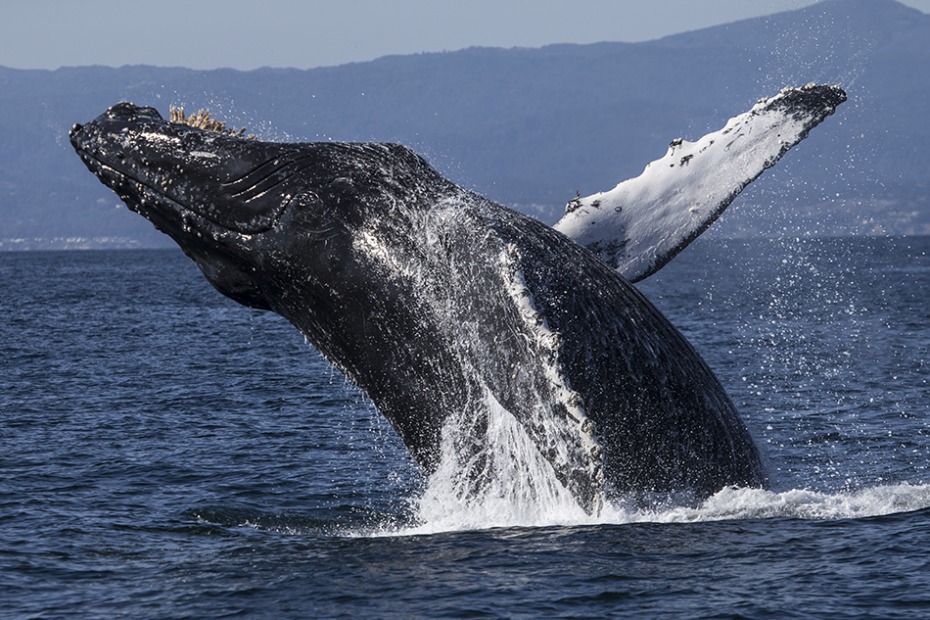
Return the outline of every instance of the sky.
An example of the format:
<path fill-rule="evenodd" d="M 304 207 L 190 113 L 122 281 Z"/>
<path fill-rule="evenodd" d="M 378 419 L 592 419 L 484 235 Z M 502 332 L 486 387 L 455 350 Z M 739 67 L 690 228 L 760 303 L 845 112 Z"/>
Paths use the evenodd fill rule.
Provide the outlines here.
<path fill-rule="evenodd" d="M 601 41 L 641 41 L 747 18 L 796 9 L 815 3 L 809 0 L 271 0 L 2 0 L 0 27 L 0 66 L 28 69 L 54 69 L 61 66 L 142 64 L 209 69 L 224 67 L 247 70 L 264 66 L 307 68 L 370 60 L 386 55 L 457 50 L 472 46 L 535 47 L 555 43 L 589 43 Z M 930 0 L 906 0 L 902 3 L 930 14 Z"/>

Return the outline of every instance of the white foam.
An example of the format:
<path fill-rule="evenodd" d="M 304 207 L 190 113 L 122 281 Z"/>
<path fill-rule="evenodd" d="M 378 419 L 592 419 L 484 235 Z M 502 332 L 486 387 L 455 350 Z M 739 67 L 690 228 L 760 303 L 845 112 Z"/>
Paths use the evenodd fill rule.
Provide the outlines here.
<path fill-rule="evenodd" d="M 538 526 L 553 523 L 583 523 L 590 518 L 567 489 L 557 479 L 551 464 L 543 456 L 522 425 L 487 390 L 484 404 L 460 416 L 451 416 L 443 431 L 440 468 L 429 478 L 425 491 L 416 502 L 415 510 L 421 524 L 406 533 L 417 534 L 514 526 Z M 469 429 L 482 422 L 473 416 L 486 416 L 487 430 L 481 438 L 484 442 L 480 451 L 463 449 L 461 441 L 469 438 Z"/>
<path fill-rule="evenodd" d="M 606 501 L 595 515 L 585 512 L 572 494 L 557 479 L 553 468 L 521 423 L 486 390 L 483 401 L 469 411 L 448 419 L 443 432 L 441 465 L 429 479 L 422 495 L 414 501 L 413 509 L 418 525 L 401 530 L 380 532 L 389 535 L 416 535 L 510 527 L 538 527 L 649 523 L 686 523 L 734 520 L 781 518 L 820 520 L 853 519 L 880 516 L 930 508 L 930 484 L 887 484 L 852 490 L 826 491 L 799 489 L 780 491 L 733 487 L 724 488 L 698 505 L 675 504 L 673 498 L 646 510 L 631 501 Z M 476 440 L 475 430 L 486 422 L 487 430 L 476 438 L 481 444 L 480 451 L 462 443 Z"/>
<path fill-rule="evenodd" d="M 798 489 L 779 492 L 742 488 L 726 488 L 709 498 L 698 507 L 675 507 L 653 512 L 618 513 L 621 522 L 659 522 L 664 523 L 776 518 L 789 518 L 823 520 L 850 519 L 881 516 L 930 508 L 930 485 L 904 484 L 876 486 L 854 491 L 822 492 L 806 489 Z M 612 515 L 605 514 L 607 521 L 611 520 Z"/>
<path fill-rule="evenodd" d="M 443 431 L 440 466 L 429 478 L 425 489 L 412 505 L 417 524 L 409 528 L 380 532 L 381 535 L 416 535 L 497 528 L 570 526 L 642 523 L 684 523 L 755 519 L 784 518 L 820 520 L 853 519 L 887 515 L 930 508 L 930 484 L 888 484 L 851 490 L 827 491 L 796 489 L 781 491 L 732 487 L 724 488 L 698 505 L 683 505 L 670 499 L 646 509 L 632 501 L 605 501 L 594 514 L 587 513 L 578 503 L 576 498 L 558 479 L 551 463 L 540 451 L 540 443 L 533 440 L 525 427 L 485 388 L 482 398 L 466 411 L 448 417 Z"/>
<path fill-rule="evenodd" d="M 866 518 L 930 508 L 930 484 L 891 484 L 831 492 L 803 489 L 780 491 L 732 487 L 724 488 L 698 505 L 683 505 L 670 500 L 647 509 L 639 507 L 631 501 L 606 501 L 595 514 L 588 514 L 578 503 L 574 495 L 559 482 L 551 464 L 543 455 L 522 424 L 496 400 L 490 390 L 485 390 L 483 401 L 460 415 L 450 416 L 443 430 L 440 467 L 428 480 L 425 490 L 412 506 L 418 525 L 403 530 L 381 532 L 390 535 L 415 535 L 509 527 L 542 527 L 641 523 L 685 523 L 753 519 L 786 518 L 825 520 Z M 464 443 L 481 441 L 480 450 Z M 481 434 L 474 431 L 486 423 L 486 430 Z"/>
<path fill-rule="evenodd" d="M 834 493 L 800 489 L 778 492 L 745 488 L 725 488 L 696 507 L 673 506 L 652 510 L 631 510 L 619 504 L 608 502 L 599 515 L 588 515 L 577 506 L 564 501 L 564 496 L 551 504 L 537 503 L 509 504 L 507 500 L 519 495 L 476 498 L 472 501 L 449 502 L 435 486 L 420 499 L 418 517 L 424 521 L 414 527 L 381 531 L 370 535 L 406 536 L 512 527 L 541 527 L 613 525 L 640 523 L 690 523 L 735 520 L 786 518 L 809 520 L 859 519 L 911 512 L 930 508 L 930 484 L 914 484 L 902 483 Z"/>

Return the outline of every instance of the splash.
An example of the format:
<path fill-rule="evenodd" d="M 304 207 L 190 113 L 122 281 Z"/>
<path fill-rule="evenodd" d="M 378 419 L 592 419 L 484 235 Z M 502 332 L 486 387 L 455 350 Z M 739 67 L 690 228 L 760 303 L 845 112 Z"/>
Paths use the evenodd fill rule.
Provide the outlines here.
<path fill-rule="evenodd" d="M 574 524 L 588 522 L 590 518 L 570 491 L 558 480 L 551 464 L 542 454 L 521 423 L 486 389 L 482 405 L 458 416 L 450 416 L 443 430 L 440 467 L 429 478 L 424 493 L 416 500 L 414 510 L 419 524 L 410 533 L 421 533 L 517 526 L 539 526 L 554 523 Z M 476 436 L 485 441 L 480 448 L 462 444 L 475 441 Z M 483 432 L 475 433 L 475 427 L 484 427 Z"/>
<path fill-rule="evenodd" d="M 817 520 L 855 519 L 888 515 L 930 508 L 930 485 L 897 484 L 871 487 L 859 490 L 828 493 L 805 489 L 797 489 L 780 492 L 773 492 L 760 489 L 730 488 L 723 489 L 696 508 L 678 507 L 656 512 L 618 513 L 615 517 L 625 518 L 627 522 L 657 522 L 664 523 L 777 518 L 791 518 Z"/>
<path fill-rule="evenodd" d="M 441 496 L 434 487 L 424 498 L 426 506 L 419 516 L 428 520 L 421 524 L 410 528 L 378 532 L 378 535 L 404 536 L 507 527 L 559 527 L 661 523 L 667 524 L 780 518 L 823 521 L 878 517 L 930 509 L 930 484 L 901 484 L 870 487 L 860 490 L 829 493 L 806 489 L 794 489 L 780 492 L 734 487 L 723 489 L 697 506 L 668 506 L 646 510 L 629 509 L 623 502 L 608 502 L 598 516 L 587 515 L 579 508 L 557 503 L 534 506 L 524 505 L 522 512 L 514 506 L 505 506 L 503 501 L 487 503 L 477 500 L 468 504 L 463 514 L 457 513 L 462 506 L 445 505 L 444 512 L 437 510 L 443 506 Z"/>
<path fill-rule="evenodd" d="M 428 480 L 424 491 L 412 504 L 416 524 L 410 527 L 384 528 L 378 535 L 417 535 L 496 528 L 609 525 L 637 523 L 685 523 L 730 520 L 785 518 L 816 520 L 854 519 L 881 516 L 930 508 L 930 484 L 893 484 L 828 492 L 806 489 L 775 491 L 753 488 L 726 487 L 697 505 L 685 503 L 674 497 L 657 498 L 645 509 L 639 500 L 624 497 L 605 500 L 600 512 L 588 514 L 558 479 L 553 468 L 520 422 L 486 390 L 483 405 L 466 414 L 450 417 L 443 432 L 441 465 Z M 478 436 L 485 442 L 481 449 L 462 444 Z M 483 428 L 483 432 L 475 434 L 475 427 Z"/>

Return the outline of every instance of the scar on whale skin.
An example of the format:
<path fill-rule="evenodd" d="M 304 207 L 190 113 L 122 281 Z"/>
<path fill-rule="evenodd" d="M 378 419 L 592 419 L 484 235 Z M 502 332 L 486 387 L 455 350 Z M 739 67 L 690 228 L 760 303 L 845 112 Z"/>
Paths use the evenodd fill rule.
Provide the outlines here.
<path fill-rule="evenodd" d="M 696 219 L 687 204 L 669 206 L 660 216 L 625 199 L 642 195 L 649 183 L 654 194 L 687 194 L 693 176 L 643 173 L 632 190 L 581 202 L 560 232 L 453 184 L 407 147 L 382 143 L 270 143 L 164 120 L 155 109 L 120 103 L 71 133 L 72 144 L 88 168 L 137 212 L 174 239 L 220 292 L 247 306 L 274 311 L 291 321 L 315 347 L 368 395 L 427 473 L 439 468 L 444 437 L 456 430 L 465 493 L 479 493 L 488 480 L 487 440 L 492 415 L 506 415 L 552 468 L 553 475 L 587 512 L 597 512 L 610 495 L 686 492 L 701 499 L 728 485 L 761 486 L 767 482 L 756 447 L 725 390 L 692 346 L 626 278 L 621 264 L 597 253 L 598 242 L 641 265 L 632 272 L 649 275 L 710 224 L 741 189 L 831 112 L 846 96 L 836 87 L 812 86 L 786 90 L 737 118 L 742 125 L 763 122 L 775 132 L 780 123 L 789 142 L 766 141 L 759 158 L 714 178 L 719 203 Z M 676 159 L 694 153 L 684 171 L 706 170 L 711 160 L 722 167 L 722 155 L 701 141 L 677 145 Z M 606 211 L 626 218 L 605 221 L 598 239 L 572 239 L 571 223 L 594 221 Z"/>

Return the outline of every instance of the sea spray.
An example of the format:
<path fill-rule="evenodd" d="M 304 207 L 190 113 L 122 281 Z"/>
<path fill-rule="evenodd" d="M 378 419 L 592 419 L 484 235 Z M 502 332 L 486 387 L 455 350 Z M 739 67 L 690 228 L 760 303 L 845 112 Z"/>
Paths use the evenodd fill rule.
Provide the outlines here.
<path fill-rule="evenodd" d="M 608 501 L 599 515 L 588 515 L 576 507 L 524 503 L 520 512 L 501 496 L 488 503 L 487 497 L 457 504 L 449 502 L 439 481 L 431 480 L 430 487 L 420 501 L 422 524 L 406 530 L 378 531 L 379 535 L 410 535 L 484 529 L 495 527 L 551 527 L 593 525 L 623 525 L 637 523 L 663 523 L 667 524 L 770 519 L 791 519 L 825 521 L 872 518 L 930 509 L 930 484 L 893 484 L 829 493 L 806 489 L 794 489 L 778 492 L 759 489 L 726 487 L 697 506 L 681 506 L 667 505 L 650 509 L 632 509 L 621 500 Z M 541 509 L 533 515 L 532 509 Z"/>
<path fill-rule="evenodd" d="M 795 489 L 779 492 L 756 489 L 728 487 L 707 499 L 699 507 L 672 507 L 658 511 L 605 513 L 603 522 L 643 522 L 676 523 L 778 518 L 817 520 L 859 519 L 915 511 L 930 507 L 930 485 L 914 485 L 903 483 L 829 493 L 805 489 Z"/>
<path fill-rule="evenodd" d="M 416 501 L 415 513 L 422 525 L 414 530 L 421 533 L 453 530 L 516 526 L 531 526 L 590 522 L 591 518 L 579 505 L 576 499 L 557 478 L 553 467 L 542 454 L 521 423 L 486 389 L 482 405 L 449 418 L 443 430 L 440 467 L 429 477 L 424 493 Z M 470 445 L 476 436 L 485 441 L 481 446 Z M 475 434 L 475 429 L 481 427 L 483 432 Z"/>

